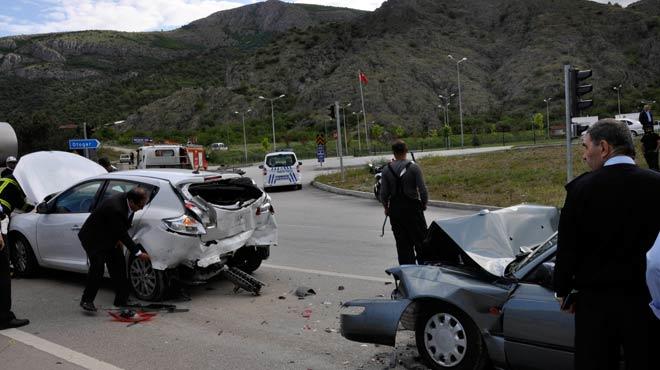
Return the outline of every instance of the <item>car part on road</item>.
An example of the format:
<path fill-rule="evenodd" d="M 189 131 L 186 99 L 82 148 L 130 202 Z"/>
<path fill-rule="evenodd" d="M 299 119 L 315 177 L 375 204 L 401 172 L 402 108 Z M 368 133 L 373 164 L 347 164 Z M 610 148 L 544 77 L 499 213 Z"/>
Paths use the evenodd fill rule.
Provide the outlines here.
<path fill-rule="evenodd" d="M 224 277 L 236 285 L 234 291 L 236 294 L 241 288 L 256 295 L 260 295 L 260 290 L 265 284 L 248 274 L 236 268 L 232 267 L 223 269 L 221 273 Z"/>
<path fill-rule="evenodd" d="M 463 312 L 447 304 L 439 304 L 425 309 L 415 325 L 416 342 L 419 353 L 426 364 L 433 369 L 462 369 L 479 370 L 485 365 L 484 345 L 477 327 Z"/>
<path fill-rule="evenodd" d="M 140 259 L 133 255 L 129 258 L 128 269 L 128 278 L 131 289 L 137 298 L 141 300 L 152 301 L 157 301 L 162 299 L 169 285 L 165 270 L 157 270 L 153 268 L 151 262 Z"/>
<path fill-rule="evenodd" d="M 39 266 L 31 246 L 25 237 L 19 234 L 13 234 L 10 238 L 10 259 L 14 268 L 14 273 L 20 277 L 34 277 L 39 269 Z"/>
<path fill-rule="evenodd" d="M 237 268 L 249 274 L 258 269 L 264 259 L 268 258 L 269 252 L 269 248 L 265 247 L 265 248 L 260 247 L 246 246 L 247 247 L 240 248 L 228 262 L 229 266 Z"/>

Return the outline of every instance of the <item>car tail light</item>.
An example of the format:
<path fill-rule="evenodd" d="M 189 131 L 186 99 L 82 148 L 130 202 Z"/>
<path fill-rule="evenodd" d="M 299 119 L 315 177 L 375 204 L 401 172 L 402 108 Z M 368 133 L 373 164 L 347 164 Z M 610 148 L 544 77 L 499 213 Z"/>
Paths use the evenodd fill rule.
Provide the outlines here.
<path fill-rule="evenodd" d="M 205 226 L 209 226 L 214 224 L 214 223 L 211 219 L 208 212 L 202 209 L 192 202 L 186 200 L 184 204 L 186 208 L 187 209 L 194 213 L 198 220 L 202 222 Z"/>
<path fill-rule="evenodd" d="M 274 215 L 274 209 L 271 203 L 271 197 L 267 195 L 259 207 L 257 207 L 256 211 L 256 215 L 258 216 L 262 214 L 262 213 L 269 212 Z"/>
<path fill-rule="evenodd" d="M 198 221 L 192 217 L 187 215 L 183 215 L 175 218 L 163 219 L 163 221 L 168 230 L 176 233 L 188 235 L 203 235 L 207 233 L 203 225 Z"/>

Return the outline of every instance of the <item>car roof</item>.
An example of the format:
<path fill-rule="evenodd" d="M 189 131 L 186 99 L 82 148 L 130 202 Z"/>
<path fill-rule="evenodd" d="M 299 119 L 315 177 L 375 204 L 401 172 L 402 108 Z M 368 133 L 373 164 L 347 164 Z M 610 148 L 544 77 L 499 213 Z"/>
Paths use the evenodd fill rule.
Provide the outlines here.
<path fill-rule="evenodd" d="M 134 170 L 118 171 L 98 176 L 100 178 L 113 178 L 134 179 L 145 178 L 165 180 L 175 185 L 183 183 L 198 182 L 202 182 L 214 178 L 225 178 L 240 177 L 240 175 L 232 173 L 220 173 L 205 171 L 199 171 L 199 173 L 195 173 L 191 170 L 181 169 L 138 169 Z"/>
<path fill-rule="evenodd" d="M 286 154 L 293 154 L 295 157 L 295 153 L 292 151 L 276 151 L 278 152 L 274 152 L 268 153 L 267 152 L 266 157 L 275 155 Z"/>

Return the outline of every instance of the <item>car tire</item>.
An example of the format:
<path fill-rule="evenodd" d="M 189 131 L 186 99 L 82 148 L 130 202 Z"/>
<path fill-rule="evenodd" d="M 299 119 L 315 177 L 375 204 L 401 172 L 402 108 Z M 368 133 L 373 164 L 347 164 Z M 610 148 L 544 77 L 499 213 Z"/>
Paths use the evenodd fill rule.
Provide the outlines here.
<path fill-rule="evenodd" d="M 24 236 L 20 234 L 16 234 L 11 240 L 10 249 L 10 258 L 14 268 L 13 271 L 16 276 L 28 278 L 29 277 L 34 277 L 40 268 L 33 250 L 30 244 Z"/>
<path fill-rule="evenodd" d="M 637 137 L 638 135 L 638 133 L 636 131 L 632 130 L 631 129 L 631 133 L 633 137 Z"/>
<path fill-rule="evenodd" d="M 298 184 L 297 186 L 296 184 L 296 189 L 299 190 L 301 190 L 303 186 L 301 185 L 303 184 Z"/>
<path fill-rule="evenodd" d="M 415 334 L 418 351 L 424 362 L 432 369 L 438 369 L 478 370 L 483 368 L 486 362 L 486 349 L 478 328 L 466 314 L 453 306 L 446 304 L 437 304 L 422 310 L 415 324 Z M 450 354 L 448 356 L 442 354 Z"/>
<path fill-rule="evenodd" d="M 164 296 L 168 287 L 168 281 L 165 271 L 153 269 L 151 261 L 142 260 L 131 254 L 128 263 L 128 277 L 130 288 L 137 299 L 148 301 L 160 301 Z"/>
<path fill-rule="evenodd" d="M 249 274 L 253 272 L 259 268 L 263 260 L 261 256 L 254 247 L 244 247 L 239 249 L 229 261 L 228 264 L 231 267 L 235 267 Z"/>

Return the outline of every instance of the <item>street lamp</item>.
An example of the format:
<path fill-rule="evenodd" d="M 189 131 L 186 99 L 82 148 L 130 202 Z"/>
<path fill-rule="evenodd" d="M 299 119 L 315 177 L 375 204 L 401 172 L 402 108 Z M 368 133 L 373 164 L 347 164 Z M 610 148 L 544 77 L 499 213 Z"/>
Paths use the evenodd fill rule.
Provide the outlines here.
<path fill-rule="evenodd" d="M 271 105 L 271 111 L 272 125 L 273 145 L 273 151 L 277 150 L 276 149 L 275 131 L 274 118 L 274 108 L 273 103 L 274 101 L 279 99 L 285 97 L 285 94 L 283 94 L 278 97 L 274 98 L 266 98 L 262 96 L 260 96 L 257 98 L 264 100 L 270 101 Z"/>
<path fill-rule="evenodd" d="M 545 103 L 546 101 L 546 111 L 547 129 L 547 139 L 549 139 L 549 102 L 550 102 L 552 98 L 549 97 L 549 98 L 543 100 Z"/>
<path fill-rule="evenodd" d="M 345 113 L 345 108 L 352 106 L 350 102 L 346 104 L 341 106 L 343 116 L 344 126 L 344 135 L 345 147 L 346 155 L 348 155 L 348 150 L 347 131 L 347 127 Z"/>
<path fill-rule="evenodd" d="M 618 113 L 619 115 L 621 114 L 620 97 L 620 91 L 622 87 L 622 85 L 620 84 L 617 86 L 615 86 L 611 88 L 617 92 L 618 109 Z"/>
<path fill-rule="evenodd" d="M 462 100 L 461 93 L 460 74 L 460 70 L 459 66 L 461 62 L 467 61 L 467 58 L 465 57 L 459 60 L 456 60 L 452 55 L 448 55 L 449 59 L 450 59 L 456 62 L 457 72 L 458 87 L 459 107 L 460 127 L 461 133 L 461 147 L 465 146 L 464 145 L 463 119 L 462 112 Z"/>
<path fill-rule="evenodd" d="M 357 112 L 352 112 L 352 115 L 356 115 L 356 123 L 358 139 L 358 151 L 361 152 L 360 132 L 359 121 L 359 114 L 361 114 L 363 112 L 361 111 Z"/>
<path fill-rule="evenodd" d="M 248 110 L 244 112 L 240 112 L 236 111 L 233 113 L 237 115 L 241 113 L 242 119 L 243 132 L 244 140 L 244 148 L 245 162 L 247 165 L 248 160 L 247 153 L 246 132 L 245 123 L 245 118 L 244 120 L 245 114 L 246 114 L 252 111 L 251 107 Z"/>
<path fill-rule="evenodd" d="M 448 125 L 448 120 L 449 116 L 448 111 L 450 103 L 450 99 L 456 95 L 453 93 L 446 97 L 442 95 L 438 95 L 439 98 L 443 100 L 446 104 L 445 105 L 446 107 L 444 108 L 445 114 L 445 125 Z"/>

